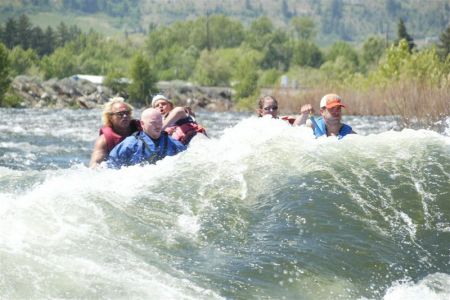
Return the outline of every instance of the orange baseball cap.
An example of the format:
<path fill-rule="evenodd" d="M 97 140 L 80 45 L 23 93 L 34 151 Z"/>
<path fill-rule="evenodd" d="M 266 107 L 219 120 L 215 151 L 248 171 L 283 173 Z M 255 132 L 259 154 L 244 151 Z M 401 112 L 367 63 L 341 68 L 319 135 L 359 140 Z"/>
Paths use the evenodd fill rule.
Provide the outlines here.
<path fill-rule="evenodd" d="M 347 106 L 342 103 L 342 100 L 340 96 L 336 94 L 328 94 L 324 96 L 323 96 L 320 102 L 320 108 L 324 108 L 329 109 L 338 106 L 345 107 Z"/>

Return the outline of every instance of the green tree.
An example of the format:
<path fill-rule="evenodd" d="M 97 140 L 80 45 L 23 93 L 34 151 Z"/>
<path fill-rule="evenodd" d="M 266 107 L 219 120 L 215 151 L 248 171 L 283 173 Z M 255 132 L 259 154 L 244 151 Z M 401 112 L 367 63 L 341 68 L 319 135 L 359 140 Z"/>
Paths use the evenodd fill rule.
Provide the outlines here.
<path fill-rule="evenodd" d="M 273 87 L 276 83 L 282 74 L 283 73 L 275 69 L 269 69 L 258 73 L 258 86 L 261 87 Z"/>
<path fill-rule="evenodd" d="M 205 49 L 201 53 L 196 65 L 192 78 L 193 81 L 201 85 L 208 86 L 229 86 L 230 82 L 231 74 L 233 69 L 233 65 L 237 59 L 237 57 L 233 52 L 233 50 L 220 49 L 209 51 Z"/>
<path fill-rule="evenodd" d="M 293 16 L 293 13 L 289 10 L 289 6 L 288 5 L 287 0 L 282 0 L 281 5 L 281 12 L 284 18 L 289 19 Z"/>
<path fill-rule="evenodd" d="M 22 49 L 20 46 L 16 46 L 11 50 L 9 55 L 11 66 L 11 76 L 16 77 L 14 76 L 25 74 L 29 68 L 38 64 L 38 56 L 34 50 L 30 48 L 26 50 Z"/>
<path fill-rule="evenodd" d="M 370 77 L 373 85 L 383 86 L 382 87 L 391 85 L 401 80 L 412 81 L 437 87 L 448 82 L 448 75 L 450 72 L 450 59 L 447 59 L 443 64 L 433 47 L 422 51 L 410 53 L 407 41 L 402 39 L 396 47 L 395 45 L 387 49 L 385 58 L 383 62 L 379 67 Z"/>
<path fill-rule="evenodd" d="M 201 54 L 195 46 L 191 46 L 182 51 L 178 57 L 173 63 L 174 73 L 174 78 L 182 80 L 188 80 L 191 76 L 195 68 L 197 60 Z"/>
<path fill-rule="evenodd" d="M 249 29 L 246 33 L 245 41 L 249 44 L 251 48 L 261 51 L 263 50 L 267 44 L 267 40 L 273 32 L 275 30 L 271 20 L 268 17 L 264 16 L 259 18 L 252 22 Z"/>
<path fill-rule="evenodd" d="M 387 49 L 385 61 L 382 63 L 372 77 L 374 78 L 374 82 L 376 82 L 381 85 L 388 84 L 393 81 L 398 81 L 402 72 L 402 68 L 409 61 L 411 57 L 411 53 L 409 52 L 409 48 L 408 44 L 406 40 L 401 40 L 398 45 L 394 45 Z"/>
<path fill-rule="evenodd" d="M 306 40 L 312 40 L 315 38 L 316 32 L 314 20 L 310 17 L 293 17 L 290 22 L 290 25 L 292 29 L 294 38 Z"/>
<path fill-rule="evenodd" d="M 413 39 L 408 33 L 403 19 L 401 18 L 400 18 L 398 23 L 397 30 L 397 39 L 395 43 L 397 46 L 402 39 L 403 39 L 407 41 L 409 50 L 411 52 L 416 46 Z"/>
<path fill-rule="evenodd" d="M 261 63 L 263 69 L 275 68 L 279 70 L 285 71 L 289 69 L 289 65 L 292 57 L 292 49 L 290 45 L 289 39 L 286 32 L 281 30 L 277 30 L 268 37 L 266 48 L 263 53 L 264 53 L 264 57 Z"/>
<path fill-rule="evenodd" d="M 19 18 L 17 25 L 17 35 L 18 43 L 24 50 L 28 49 L 31 45 L 30 41 L 32 36 L 32 27 L 31 23 L 29 19 L 26 15 L 22 14 Z"/>
<path fill-rule="evenodd" d="M 18 44 L 17 29 L 17 23 L 15 19 L 13 18 L 9 18 L 6 23 L 5 26 L 3 40 L 4 44 L 7 48 L 11 49 Z"/>
<path fill-rule="evenodd" d="M 56 36 L 55 34 L 56 40 L 55 38 L 56 46 L 57 47 L 63 47 L 66 43 L 66 42 L 70 41 L 70 37 L 69 30 L 67 26 L 64 22 L 60 22 L 56 30 Z"/>
<path fill-rule="evenodd" d="M 183 55 L 186 49 L 177 44 L 175 44 L 170 47 L 158 52 L 157 55 L 151 56 L 150 65 L 152 70 L 157 73 L 157 77 L 161 80 L 170 80 L 177 79 L 177 77 L 181 72 L 183 77 L 187 76 L 186 71 L 189 75 L 192 70 L 186 70 L 183 66 L 183 62 L 179 60 Z M 195 63 L 190 66 L 194 68 Z M 189 64 L 189 60 L 185 62 Z"/>
<path fill-rule="evenodd" d="M 379 60 L 383 54 L 385 50 L 385 43 L 384 39 L 376 37 L 369 37 L 364 43 L 362 47 L 362 59 L 366 65 L 375 64 L 377 64 Z"/>
<path fill-rule="evenodd" d="M 261 62 L 263 58 L 263 53 L 243 47 L 236 50 L 235 54 L 237 58 L 234 63 L 232 68 L 233 88 L 235 91 L 235 96 L 238 101 L 238 107 L 243 108 L 248 108 L 254 106 L 254 99 L 259 95 L 259 88 L 258 84 L 259 74 L 258 66 Z"/>
<path fill-rule="evenodd" d="M 328 53 L 326 57 L 326 60 L 331 61 L 335 61 L 340 57 L 344 57 L 353 67 L 351 68 L 355 71 L 356 71 L 359 65 L 359 60 L 357 52 L 347 43 L 342 41 L 338 41 L 333 44 Z"/>
<path fill-rule="evenodd" d="M 40 55 L 44 55 L 44 50 L 46 46 L 44 43 L 45 43 L 45 37 L 44 33 L 40 27 L 36 26 L 31 29 L 31 34 L 29 41 L 29 46 L 36 51 L 36 53 Z"/>
<path fill-rule="evenodd" d="M 47 79 L 52 78 L 64 78 L 72 75 L 77 74 L 79 69 L 77 60 L 72 48 L 68 46 L 56 49 L 50 56 L 44 56 L 41 62 L 41 68 L 44 73 L 44 77 Z"/>
<path fill-rule="evenodd" d="M 76 62 L 76 68 L 77 72 L 81 72 L 86 74 L 106 74 L 113 70 L 118 70 L 124 74 L 128 72 L 130 58 L 132 57 L 132 52 L 135 51 L 128 43 L 119 42 L 114 39 L 108 39 L 95 32 L 90 32 L 86 34 L 80 34 L 78 38 L 68 43 L 63 47 L 72 57 L 72 61 Z"/>
<path fill-rule="evenodd" d="M 330 34 L 334 33 L 339 34 L 342 29 L 341 26 L 341 21 L 343 18 L 343 4 L 342 0 L 331 0 L 328 5 L 322 13 L 321 16 L 322 32 L 326 34 Z"/>
<path fill-rule="evenodd" d="M 199 50 L 207 49 L 226 48 L 236 47 L 240 45 L 244 38 L 244 29 L 242 23 L 235 21 L 228 17 L 221 15 L 213 15 L 215 16 L 198 18 L 192 23 L 183 25 L 183 31 L 188 30 L 188 44 L 184 47 L 188 47 L 193 44 Z M 183 33 L 183 39 L 185 39 L 185 35 Z"/>
<path fill-rule="evenodd" d="M 10 72 L 9 66 L 10 66 L 8 50 L 7 49 L 3 43 L 0 43 L 0 106 L 3 106 L 4 102 L 4 96 L 9 87 L 10 83 L 10 76 L 9 72 Z"/>
<path fill-rule="evenodd" d="M 45 55 L 49 55 L 53 52 L 56 47 L 56 38 L 55 33 L 52 27 L 48 26 L 45 31 L 44 34 L 42 46 L 43 47 L 38 50 L 39 55 L 43 56 Z"/>
<path fill-rule="evenodd" d="M 288 70 L 292 54 L 288 36 L 285 31 L 275 29 L 271 21 L 268 17 L 260 17 L 252 23 L 249 29 L 246 33 L 246 37 L 245 41 L 251 48 L 263 53 L 264 57 L 261 63 L 262 68 L 265 69 L 275 68 L 281 70 Z"/>
<path fill-rule="evenodd" d="M 437 49 L 440 56 L 444 61 L 450 53 L 450 24 L 440 35 L 438 44 L 437 45 Z"/>
<path fill-rule="evenodd" d="M 108 72 L 103 83 L 106 86 L 112 89 L 113 93 L 116 94 L 122 93 L 126 92 L 126 87 L 127 89 L 128 84 L 124 79 L 124 74 L 119 70 L 115 69 Z"/>
<path fill-rule="evenodd" d="M 212 48 L 228 48 L 237 47 L 241 44 L 244 39 L 244 29 L 242 23 L 238 21 L 234 21 L 228 17 L 222 15 L 218 15 L 210 18 L 210 36 L 211 42 L 210 44 Z"/>
<path fill-rule="evenodd" d="M 132 58 L 130 72 L 130 77 L 132 81 L 128 88 L 128 93 L 130 97 L 130 102 L 134 104 L 143 105 L 149 105 L 150 101 L 150 95 L 157 91 L 155 86 L 157 79 L 150 67 L 148 60 L 141 54 L 137 54 Z"/>
<path fill-rule="evenodd" d="M 356 73 L 354 63 L 344 56 L 338 56 L 335 60 L 331 61 L 329 60 L 324 63 L 320 66 L 320 70 L 323 77 L 325 77 L 321 81 L 337 86 L 341 85 L 351 79 Z"/>
<path fill-rule="evenodd" d="M 306 40 L 300 40 L 294 42 L 292 60 L 293 64 L 301 66 L 319 67 L 323 62 L 323 55 L 321 51 L 318 46 L 313 43 Z"/>

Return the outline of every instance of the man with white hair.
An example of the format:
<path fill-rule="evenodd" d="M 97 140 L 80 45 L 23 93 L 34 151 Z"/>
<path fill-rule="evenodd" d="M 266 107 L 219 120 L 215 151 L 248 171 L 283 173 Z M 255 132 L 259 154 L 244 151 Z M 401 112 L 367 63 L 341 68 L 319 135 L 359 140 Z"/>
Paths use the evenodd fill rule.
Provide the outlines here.
<path fill-rule="evenodd" d="M 321 98 L 320 105 L 320 111 L 321 117 L 317 119 L 312 118 L 311 123 L 314 133 L 315 137 L 326 136 L 336 136 L 340 139 L 349 134 L 353 134 L 355 133 L 350 126 L 341 122 L 342 116 L 341 108 L 346 106 L 342 103 L 342 99 L 339 95 L 335 94 L 328 94 Z"/>
<path fill-rule="evenodd" d="M 93 168 L 102 162 L 107 159 L 108 155 L 113 148 L 127 137 L 140 129 L 140 121 L 132 118 L 133 108 L 130 104 L 126 103 L 122 97 L 114 97 L 105 103 L 102 115 L 103 126 L 99 129 L 99 135 L 95 143 L 90 162 L 90 167 Z"/>
<path fill-rule="evenodd" d="M 141 119 L 140 121 L 142 130 L 128 137 L 114 148 L 110 153 L 107 162 L 108 167 L 115 168 L 119 168 L 125 166 L 148 163 L 153 163 L 167 156 L 172 156 L 187 149 L 186 146 L 170 137 L 166 132 L 162 131 L 163 122 L 161 114 L 159 110 L 152 108 L 148 108 L 142 112 Z"/>

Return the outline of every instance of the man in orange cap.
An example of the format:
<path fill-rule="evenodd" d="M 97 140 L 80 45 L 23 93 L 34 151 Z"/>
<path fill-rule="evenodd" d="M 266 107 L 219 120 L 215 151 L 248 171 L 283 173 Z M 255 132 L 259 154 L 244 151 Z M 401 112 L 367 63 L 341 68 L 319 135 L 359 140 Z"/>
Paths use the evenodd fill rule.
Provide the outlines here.
<path fill-rule="evenodd" d="M 341 109 L 342 107 L 346 107 L 342 102 L 341 97 L 335 94 L 328 94 L 321 98 L 320 105 L 320 111 L 321 117 L 317 119 L 311 118 L 312 124 L 311 124 L 314 131 L 314 135 L 317 137 L 324 136 L 336 136 L 340 139 L 346 135 L 355 133 L 350 126 L 345 124 L 341 123 L 342 114 Z"/>

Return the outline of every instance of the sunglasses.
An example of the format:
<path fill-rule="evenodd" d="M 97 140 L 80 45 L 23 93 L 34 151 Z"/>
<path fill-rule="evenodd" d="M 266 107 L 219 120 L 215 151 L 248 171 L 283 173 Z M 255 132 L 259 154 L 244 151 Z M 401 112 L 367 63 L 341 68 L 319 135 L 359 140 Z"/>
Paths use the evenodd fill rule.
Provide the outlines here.
<path fill-rule="evenodd" d="M 278 106 L 270 106 L 262 108 L 266 111 L 274 111 L 278 109 Z"/>
<path fill-rule="evenodd" d="M 130 111 L 126 110 L 128 111 L 123 111 L 112 113 L 109 114 L 112 115 L 118 116 L 122 118 L 125 116 L 129 116 L 131 115 L 131 111 Z"/>

